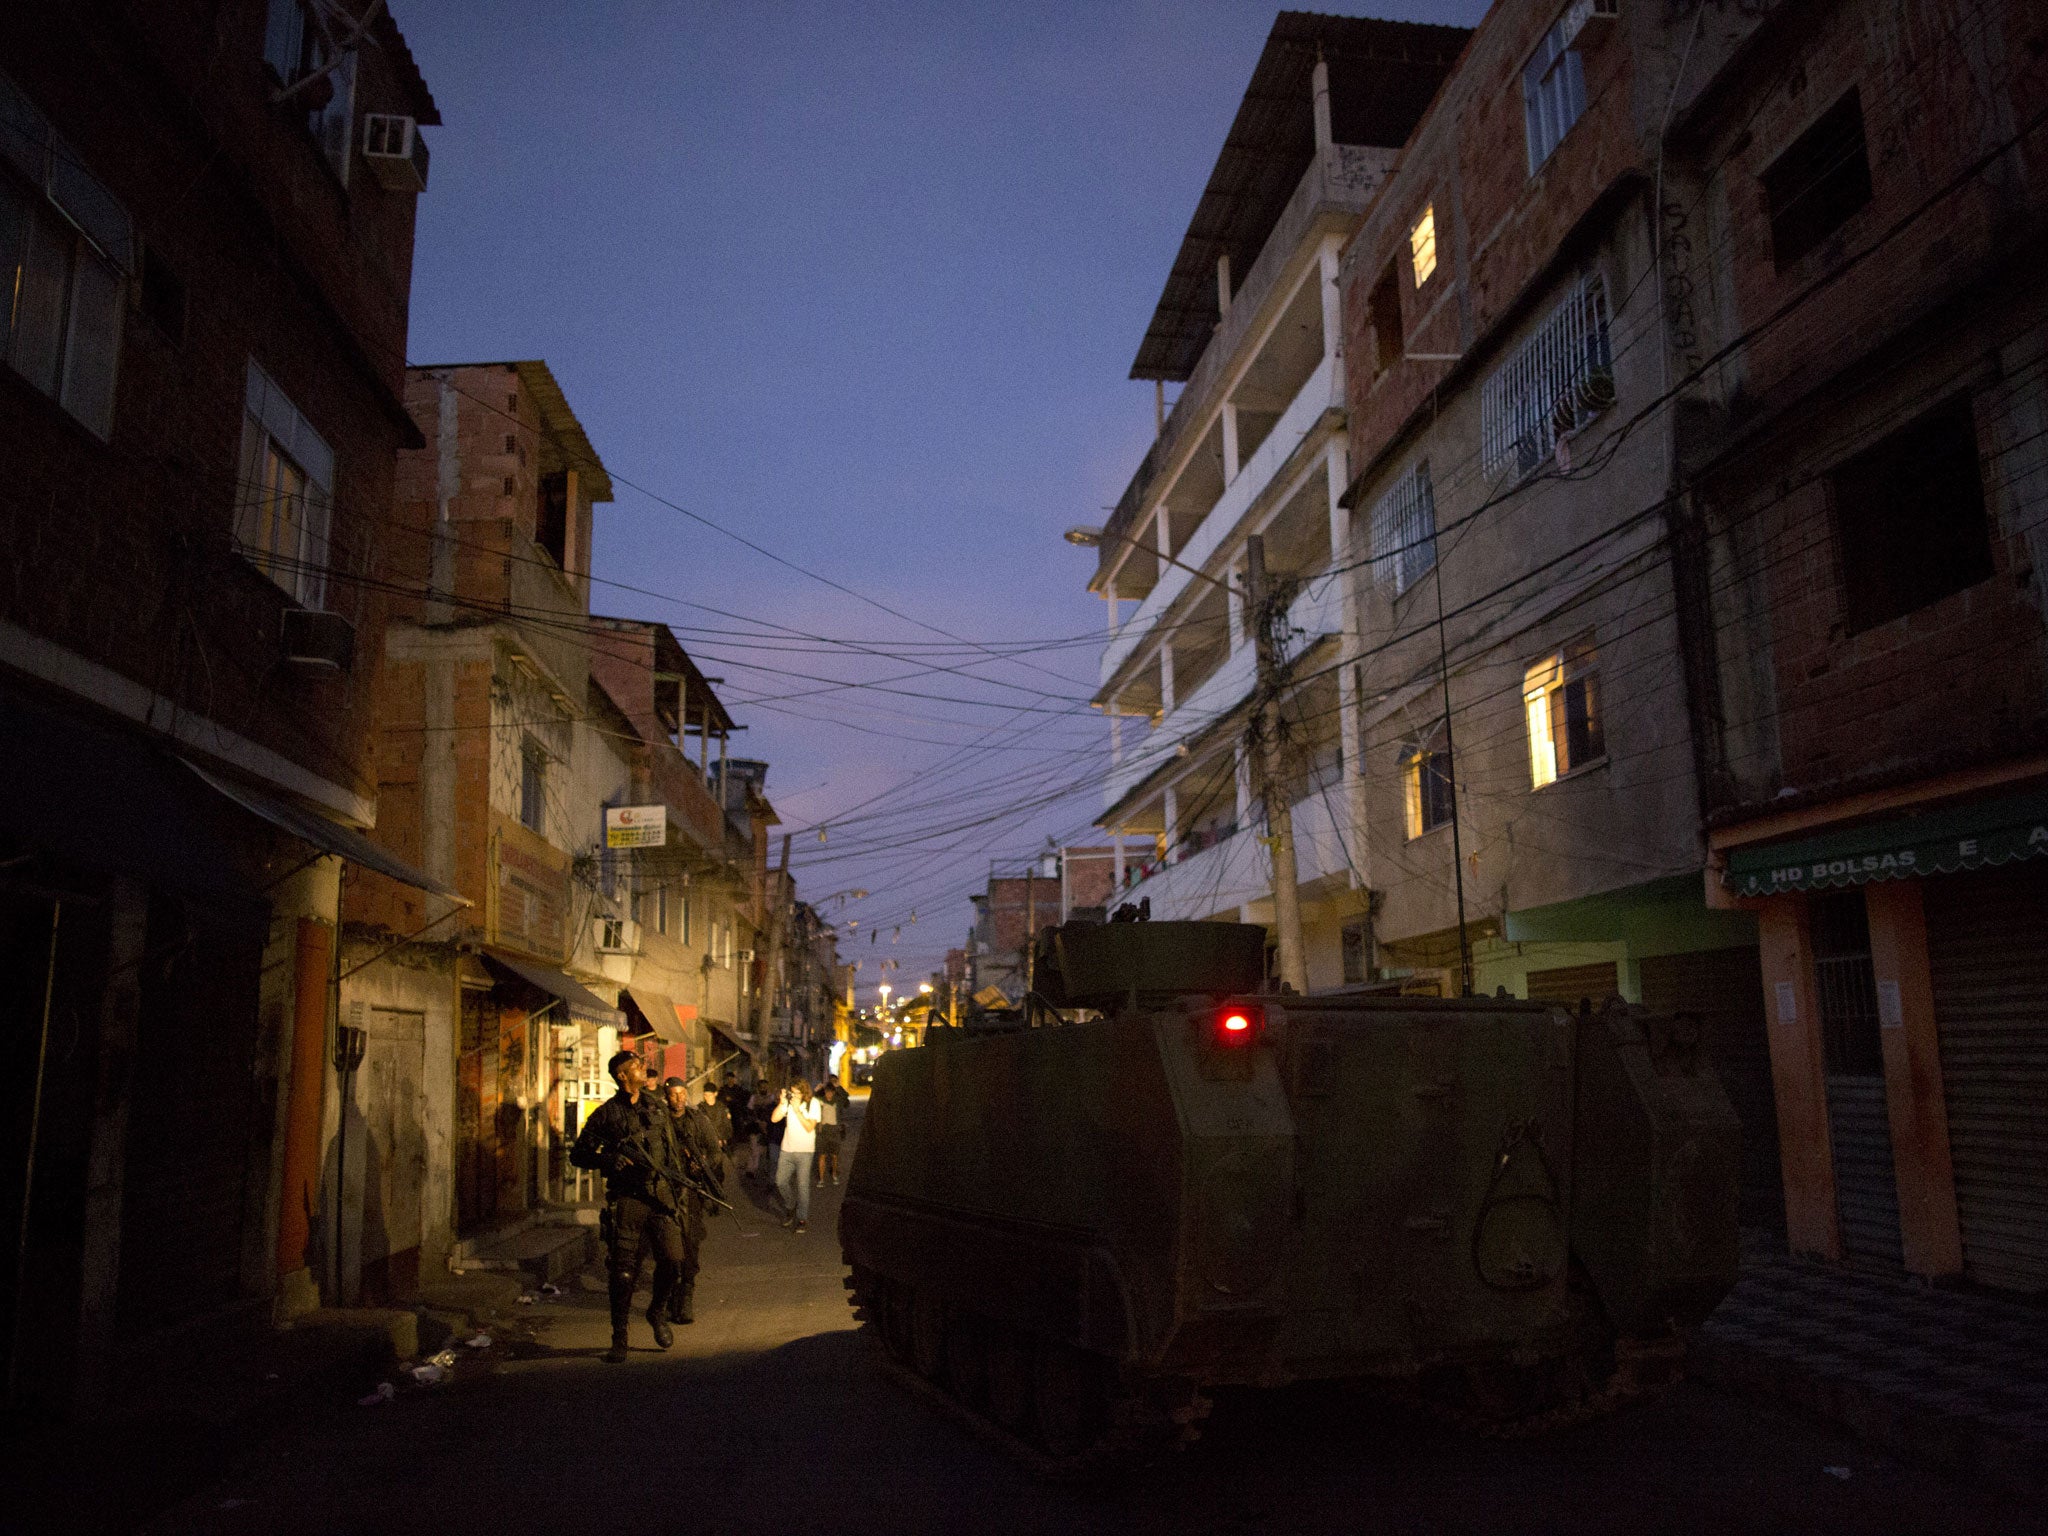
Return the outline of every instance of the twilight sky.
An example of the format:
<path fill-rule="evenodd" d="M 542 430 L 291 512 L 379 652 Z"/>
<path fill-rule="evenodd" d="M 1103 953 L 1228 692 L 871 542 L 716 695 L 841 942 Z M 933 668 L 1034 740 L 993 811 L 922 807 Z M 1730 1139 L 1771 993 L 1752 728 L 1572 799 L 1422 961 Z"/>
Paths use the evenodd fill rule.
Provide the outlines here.
<path fill-rule="evenodd" d="M 394 11 L 444 115 L 419 216 L 410 345 L 416 363 L 539 356 L 550 364 L 617 486 L 596 527 L 594 607 L 670 623 L 747 728 L 734 752 L 770 761 L 769 785 L 806 899 L 864 886 L 872 895 L 826 908 L 860 924 L 842 944 L 865 1004 L 883 979 L 911 988 L 961 942 L 992 858 L 1013 866 L 1047 840 L 1088 841 L 1107 759 L 1106 728 L 1089 708 L 1105 614 L 1084 588 L 1095 557 L 1060 542 L 1066 526 L 1103 522 L 1151 438 L 1153 388 L 1126 375 L 1277 7 L 1266 0 L 821 5 L 669 0 L 399 0 Z M 1370 14 L 1471 25 L 1483 0 L 1377 0 Z"/>

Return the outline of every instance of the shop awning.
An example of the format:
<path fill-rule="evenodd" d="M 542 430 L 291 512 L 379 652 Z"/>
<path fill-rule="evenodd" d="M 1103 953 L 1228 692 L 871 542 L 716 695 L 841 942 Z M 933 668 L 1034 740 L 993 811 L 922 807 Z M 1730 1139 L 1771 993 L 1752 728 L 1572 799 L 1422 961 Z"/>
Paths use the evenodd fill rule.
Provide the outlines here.
<path fill-rule="evenodd" d="M 1723 881 L 1738 896 L 1762 896 L 1985 868 L 2048 855 L 2048 793 L 2036 793 L 1943 808 L 1918 815 L 1854 827 L 1807 839 L 1731 849 Z"/>
<path fill-rule="evenodd" d="M 0 859 L 15 860 L 17 847 L 55 862 L 100 872 L 125 871 L 164 887 L 259 909 L 264 899 L 209 821 L 210 796 L 141 733 L 26 700 L 0 685 L 0 818 Z M 67 883 L 60 869 L 42 869 L 36 877 L 59 885 Z"/>
<path fill-rule="evenodd" d="M 719 1057 L 728 1057 L 735 1053 L 744 1055 L 749 1062 L 758 1066 L 759 1058 L 757 1051 L 751 1044 L 726 1028 L 714 1023 L 708 1023 L 707 1027 L 714 1037 Z"/>
<path fill-rule="evenodd" d="M 559 999 L 571 1016 L 618 1029 L 626 1024 L 626 1015 L 565 973 L 530 960 L 514 957 L 499 951 L 487 949 L 484 953 L 487 963 L 502 974 L 509 975 Z"/>
<path fill-rule="evenodd" d="M 474 903 L 455 890 L 439 882 L 389 852 L 361 833 L 274 795 L 215 775 L 187 761 L 186 766 L 212 789 L 249 812 L 309 844 L 395 880 L 468 907 Z"/>
<path fill-rule="evenodd" d="M 681 1040 L 681 1022 L 678 1008 L 667 995 L 635 982 L 623 990 L 650 1025 L 655 1036 L 666 1042 Z"/>

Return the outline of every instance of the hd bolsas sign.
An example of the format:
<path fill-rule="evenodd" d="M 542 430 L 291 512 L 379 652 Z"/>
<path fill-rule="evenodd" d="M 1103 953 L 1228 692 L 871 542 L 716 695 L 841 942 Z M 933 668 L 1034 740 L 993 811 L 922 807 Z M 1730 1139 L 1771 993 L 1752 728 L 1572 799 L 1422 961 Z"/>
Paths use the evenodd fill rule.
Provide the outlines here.
<path fill-rule="evenodd" d="M 605 810 L 605 844 L 608 850 L 663 845 L 666 839 L 666 805 L 612 807 Z"/>
<path fill-rule="evenodd" d="M 1997 866 L 2031 858 L 2048 857 L 2048 807 L 2010 801 L 2002 805 L 1924 816 L 1878 828 L 1863 828 L 1801 843 L 1731 850 L 1725 883 L 1739 896 L 1761 896 L 1955 872 Z"/>

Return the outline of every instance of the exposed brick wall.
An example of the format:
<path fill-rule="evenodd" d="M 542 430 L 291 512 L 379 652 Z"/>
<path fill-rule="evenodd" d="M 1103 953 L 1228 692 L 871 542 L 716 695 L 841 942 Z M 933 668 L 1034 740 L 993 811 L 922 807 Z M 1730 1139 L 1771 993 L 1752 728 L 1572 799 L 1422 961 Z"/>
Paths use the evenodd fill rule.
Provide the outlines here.
<path fill-rule="evenodd" d="M 1600 196 L 1641 160 L 1633 94 L 1637 60 L 1623 23 L 1600 24 L 1580 36 L 1588 109 L 1533 176 L 1528 169 L 1520 71 L 1562 8 L 1545 0 L 1505 0 L 1489 13 L 1403 155 L 1400 167 L 1344 253 L 1341 286 L 1353 469 L 1367 465 L 1450 372 L 1450 364 L 1410 362 L 1379 371 L 1368 304 L 1374 286 L 1391 263 L 1397 277 L 1406 352 L 1460 355 L 1481 344 Z M 1421 290 L 1415 287 L 1408 232 L 1426 206 L 1433 207 L 1439 267 Z"/>
<path fill-rule="evenodd" d="M 412 251 L 413 196 L 385 191 L 362 173 L 344 193 L 301 126 L 272 112 L 261 54 L 263 5 L 247 0 L 232 5 L 71 6 L 61 27 L 34 7 L 8 7 L 0 17 L 0 65 L 54 122 L 84 165 L 122 201 L 148 254 L 182 280 L 188 299 L 183 337 L 167 336 L 132 307 L 126 316 L 110 443 L 102 443 L 12 371 L 0 367 L 0 458 L 10 469 L 0 500 L 0 534 L 11 554 L 0 582 L 0 617 L 88 657 L 366 797 L 373 791 L 368 735 L 384 605 L 359 579 L 374 570 L 404 421 L 397 411 Z M 328 604 L 357 623 L 359 663 L 338 677 L 285 666 L 278 637 L 287 596 L 231 550 L 247 360 L 255 356 L 336 451 L 335 563 Z M 358 110 L 404 109 L 380 55 L 368 51 L 358 89 Z"/>
<path fill-rule="evenodd" d="M 2036 425 L 2048 407 L 2048 310 L 2037 277 L 2048 254 L 2048 142 L 2041 130 L 1948 195 L 1936 196 L 2048 107 L 2048 13 L 2021 0 L 1873 0 L 1789 13 L 1771 48 L 1727 79 L 1693 145 L 1713 197 L 1707 247 L 1724 300 L 1715 345 L 1746 338 L 1712 388 L 1728 431 L 1747 433 L 1701 486 L 1725 556 L 1711 598 L 1724 678 L 1736 678 L 1724 729 L 1734 766 L 1721 812 L 1910 778 L 2033 750 L 2048 742 L 2048 653 L 2039 565 L 2048 498 Z M 1929 409 L 1959 397 L 1971 400 L 1992 539 L 1993 576 L 1900 618 L 1849 634 L 1840 539 L 1828 476 L 1834 467 Z M 1872 198 L 1820 244 L 1779 271 L 1763 175 L 1793 141 L 1853 86 L 1860 95 Z M 1770 697 L 1747 686 L 1761 649 Z M 1848 266 L 1847 258 L 1882 239 L 1878 255 Z"/>
<path fill-rule="evenodd" d="M 1755 329 L 1841 265 L 1845 257 L 1885 237 L 1882 256 L 1857 266 L 1851 279 L 1831 283 L 1743 347 L 1736 387 L 1736 415 L 1766 410 L 1813 389 L 1864 349 L 1965 292 L 2000 249 L 2039 234 L 2047 205 L 2039 191 L 2048 167 L 2048 135 L 2039 126 L 2023 143 L 1896 235 L 1893 227 L 2048 108 L 2048 11 L 2028 0 L 1911 0 L 1892 4 L 1838 4 L 1755 79 L 1753 87 L 1720 115 L 1721 128 L 1704 151 L 1726 211 L 1725 251 L 1741 330 Z M 1775 263 L 1763 174 L 1806 128 L 1853 86 L 1859 93 L 1871 171 L 1872 199 L 1818 246 L 1780 272 Z"/>

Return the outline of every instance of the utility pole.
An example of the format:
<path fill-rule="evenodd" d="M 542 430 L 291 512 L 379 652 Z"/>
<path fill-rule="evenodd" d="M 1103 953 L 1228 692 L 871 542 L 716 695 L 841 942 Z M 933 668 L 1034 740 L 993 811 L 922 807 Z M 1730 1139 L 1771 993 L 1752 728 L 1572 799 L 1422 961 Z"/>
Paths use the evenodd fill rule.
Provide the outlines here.
<path fill-rule="evenodd" d="M 1036 857 L 1027 867 L 1026 878 L 1026 916 L 1023 951 L 1023 969 L 1025 990 L 1027 994 L 1035 988 L 1035 877 Z"/>
<path fill-rule="evenodd" d="M 784 892 L 786 886 L 792 834 L 785 833 L 781 840 L 778 870 L 771 899 L 768 949 L 758 1003 L 759 1011 L 757 1039 L 764 1058 L 768 1049 L 773 1002 L 787 920 Z"/>
<path fill-rule="evenodd" d="M 1275 631 L 1276 620 L 1265 567 L 1262 535 L 1247 538 L 1247 604 L 1254 629 L 1257 685 L 1253 732 L 1258 754 L 1259 783 L 1270 844 L 1280 980 L 1299 994 L 1307 991 L 1298 886 L 1298 871 L 1291 813 L 1280 761 L 1278 693 L 1282 682 Z"/>

